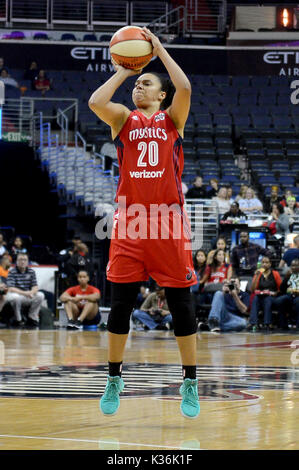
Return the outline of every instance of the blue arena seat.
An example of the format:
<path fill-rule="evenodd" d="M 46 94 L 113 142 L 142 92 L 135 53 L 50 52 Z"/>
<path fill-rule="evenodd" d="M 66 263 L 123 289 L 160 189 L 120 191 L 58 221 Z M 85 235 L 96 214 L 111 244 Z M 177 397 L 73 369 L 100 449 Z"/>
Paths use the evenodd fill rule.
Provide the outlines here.
<path fill-rule="evenodd" d="M 63 33 L 61 36 L 61 40 L 64 41 L 76 41 L 76 36 L 72 33 Z"/>

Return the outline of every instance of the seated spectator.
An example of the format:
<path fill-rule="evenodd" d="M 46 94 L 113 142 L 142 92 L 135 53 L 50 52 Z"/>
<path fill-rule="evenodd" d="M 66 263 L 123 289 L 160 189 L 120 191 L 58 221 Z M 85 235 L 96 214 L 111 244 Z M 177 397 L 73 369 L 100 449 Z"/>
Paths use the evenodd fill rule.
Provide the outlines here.
<path fill-rule="evenodd" d="M 279 268 L 281 269 L 287 266 L 290 267 L 293 260 L 299 258 L 299 235 L 298 235 L 294 238 L 293 242 L 294 244 L 294 248 L 289 248 L 284 254 L 279 264 Z"/>
<path fill-rule="evenodd" d="M 251 290 L 252 294 L 255 294 L 252 302 L 249 320 L 249 331 L 255 332 L 258 328 L 258 314 L 261 309 L 264 314 L 264 327 L 269 333 L 272 329 L 272 309 L 281 307 L 277 300 L 277 296 L 279 292 L 281 283 L 282 281 L 278 271 L 272 269 L 272 263 L 270 257 L 264 256 L 261 263 L 262 267 L 255 272 L 252 283 Z"/>
<path fill-rule="evenodd" d="M 93 273 L 92 262 L 89 256 L 89 251 L 87 245 L 81 242 L 76 244 L 78 245 L 74 248 L 74 252 L 66 263 L 65 269 L 70 285 L 74 285 L 76 283 L 79 270 L 84 269 L 88 272 L 90 279 L 92 279 Z"/>
<path fill-rule="evenodd" d="M 156 291 L 148 295 L 148 296 L 143 303 L 140 308 L 140 310 L 137 309 L 133 311 L 132 317 L 133 321 L 141 323 L 145 329 L 168 330 L 171 328 L 172 321 L 172 317 L 170 313 L 165 295 L 165 290 L 163 287 L 157 286 Z"/>
<path fill-rule="evenodd" d="M 2 57 L 0 57 L 0 74 L 1 72 L 4 67 L 4 58 Z"/>
<path fill-rule="evenodd" d="M 226 263 L 230 263 L 230 254 L 227 246 L 226 239 L 223 237 L 219 237 L 216 242 L 216 248 L 211 250 L 208 254 L 207 259 L 207 264 L 209 265 L 212 263 L 213 257 L 217 249 L 220 249 L 224 251 L 225 253 L 225 261 Z"/>
<path fill-rule="evenodd" d="M 243 183 L 240 187 L 240 190 L 238 195 L 237 196 L 236 195 L 235 202 L 239 202 L 240 199 L 245 199 L 247 190 L 249 188 L 248 185 L 244 184 Z"/>
<path fill-rule="evenodd" d="M 192 188 L 190 188 L 187 192 L 185 196 L 186 199 L 197 199 L 206 198 L 207 196 L 206 194 L 206 190 L 203 185 L 203 180 L 201 176 L 196 176 L 195 180 L 194 180 Z"/>
<path fill-rule="evenodd" d="M 6 280 L 6 279 L 8 276 L 9 270 L 11 266 L 11 261 L 10 256 L 8 253 L 4 253 L 1 258 L 0 261 L 0 276 L 2 279 L 2 281 Z"/>
<path fill-rule="evenodd" d="M 271 256 L 271 252 L 267 249 L 263 248 L 259 245 L 249 242 L 249 234 L 245 231 L 240 232 L 240 244 L 234 247 L 231 253 L 231 262 L 234 276 L 245 275 L 253 275 L 257 267 L 258 260 L 260 255 L 267 256 Z"/>
<path fill-rule="evenodd" d="M 230 204 L 232 204 L 234 201 L 233 195 L 233 191 L 231 186 L 228 186 L 227 189 L 227 197 L 226 197 Z"/>
<path fill-rule="evenodd" d="M 4 241 L 4 237 L 2 233 L 0 233 L 0 256 L 1 256 L 5 253 L 7 252 L 7 245 L 5 239 Z"/>
<path fill-rule="evenodd" d="M 201 295 L 204 284 L 202 280 L 206 268 L 207 258 L 205 251 L 199 248 L 196 252 L 193 258 L 193 262 L 194 268 L 197 278 L 197 284 L 190 287 L 193 303 L 195 312 L 200 305 L 202 300 Z"/>
<path fill-rule="evenodd" d="M 228 200 L 227 199 L 227 188 L 225 187 L 220 187 L 219 192 L 218 190 L 217 196 L 212 198 L 213 201 L 215 201 L 218 209 L 219 215 L 221 215 L 221 216 L 226 212 L 230 210 L 230 204 Z"/>
<path fill-rule="evenodd" d="M 269 198 L 265 198 L 264 210 L 266 213 L 270 213 L 272 208 L 272 205 L 275 203 L 279 203 L 280 201 L 279 194 L 278 196 L 279 190 L 278 186 L 272 186 L 271 189 L 270 197 Z"/>
<path fill-rule="evenodd" d="M 211 303 L 214 293 L 218 290 L 222 290 L 222 284 L 226 279 L 230 281 L 232 274 L 232 270 L 231 265 L 225 262 L 225 251 L 221 249 L 217 249 L 213 256 L 212 263 L 206 267 L 202 280 L 202 283 L 204 283 L 203 299 L 204 303 Z"/>
<path fill-rule="evenodd" d="M 234 201 L 235 202 L 231 203 L 230 210 L 225 213 L 222 217 L 220 221 L 220 223 L 225 221 L 226 222 L 236 223 L 240 223 L 240 219 L 242 219 L 246 220 L 247 217 L 245 213 L 240 210 L 238 202 Z"/>
<path fill-rule="evenodd" d="M 280 203 L 278 204 L 274 203 L 272 206 L 272 210 L 270 215 L 268 219 L 268 225 L 270 229 L 270 231 L 272 235 L 276 234 L 280 235 L 284 237 L 290 232 L 289 227 L 290 223 L 288 215 L 284 212 L 284 208 Z"/>
<path fill-rule="evenodd" d="M 19 253 L 28 254 L 27 248 L 24 246 L 22 238 L 20 236 L 16 236 L 18 237 L 15 237 L 13 244 L 10 250 L 10 251 L 12 258 L 14 264 Z"/>
<path fill-rule="evenodd" d="M 135 308 L 138 309 L 140 308 L 142 304 L 148 296 L 150 293 L 150 292 L 149 288 L 143 285 L 140 288 L 140 292 L 138 293 L 135 305 Z"/>
<path fill-rule="evenodd" d="M 89 282 L 90 278 L 88 273 L 85 269 L 81 269 L 78 273 L 77 280 L 78 278 L 78 285 L 68 288 L 60 297 L 61 302 L 64 304 L 64 308 L 68 318 L 68 322 L 67 329 L 82 329 L 84 324 L 92 324 L 97 325 L 100 321 L 101 317 L 99 310 L 100 291 L 95 287 L 90 285 Z"/>
<path fill-rule="evenodd" d="M 293 226 L 295 221 L 294 218 L 297 215 L 299 215 L 299 207 L 297 207 L 297 205 L 296 198 L 293 196 L 289 196 L 287 199 L 287 206 L 285 206 L 284 210 L 285 214 L 287 214 L 289 218 L 290 226 L 290 230 L 292 233 L 293 229 Z"/>
<path fill-rule="evenodd" d="M 40 70 L 35 80 L 34 81 L 34 86 L 35 90 L 38 90 L 42 92 L 42 95 L 44 95 L 46 91 L 49 91 L 50 89 L 50 80 L 47 78 L 44 70 Z"/>
<path fill-rule="evenodd" d="M 7 86 L 11 86 L 17 88 L 19 88 L 19 85 L 17 81 L 8 74 L 8 70 L 6 68 L 2 68 L 0 75 L 0 80 Z"/>
<path fill-rule="evenodd" d="M 29 67 L 25 72 L 24 75 L 24 79 L 26 80 L 30 80 L 32 85 L 32 89 L 35 89 L 34 84 L 34 82 L 37 78 L 39 73 L 39 69 L 36 62 L 34 61 L 32 61 Z"/>
<path fill-rule="evenodd" d="M 39 313 L 41 305 L 44 299 L 44 294 L 40 292 L 37 283 L 35 271 L 31 268 L 28 267 L 28 254 L 19 253 L 17 256 L 16 267 L 10 270 L 7 279 L 7 285 L 8 289 L 7 300 L 13 307 L 15 318 L 15 326 L 23 326 L 22 314 L 21 310 L 24 305 L 29 307 L 27 326 L 37 327 L 39 324 Z"/>
<path fill-rule="evenodd" d="M 13 312 L 10 306 L 7 302 L 7 293 L 8 289 L 5 283 L 4 283 L 0 281 L 0 317 L 1 319 L 0 328 L 7 328 L 9 325 L 9 321 L 12 314 L 13 316 Z"/>
<path fill-rule="evenodd" d="M 281 296 L 277 298 L 277 301 L 279 309 L 279 327 L 284 330 L 288 330 L 288 320 L 293 324 L 292 313 L 294 311 L 296 317 L 294 323 L 296 325 L 296 329 L 299 329 L 299 259 L 297 258 L 291 262 L 291 269 L 287 273 L 284 278 L 280 286 L 280 290 Z"/>
<path fill-rule="evenodd" d="M 210 198 L 216 197 L 219 190 L 219 183 L 217 179 L 215 178 L 211 178 L 209 182 L 211 187 L 211 189 L 207 191 L 207 197 Z"/>
<path fill-rule="evenodd" d="M 252 188 L 248 188 L 246 192 L 246 194 L 245 198 L 241 198 L 237 201 L 239 204 L 240 209 L 246 214 L 257 214 L 262 212 L 263 210 L 263 206 L 260 200 L 256 197 L 254 192 Z"/>
<path fill-rule="evenodd" d="M 287 205 L 287 201 L 288 197 L 295 197 L 291 190 L 286 190 L 284 194 L 284 195 L 280 201 L 281 205 L 284 207 L 288 206 Z M 296 202 L 295 206 L 298 207 L 299 207 L 299 203 Z"/>
<path fill-rule="evenodd" d="M 215 292 L 213 299 L 211 308 L 208 319 L 208 324 L 211 331 L 240 331 L 246 328 L 247 324 L 246 319 L 241 317 L 241 315 L 247 315 L 248 313 L 250 301 L 250 295 L 246 292 L 240 291 L 240 282 L 238 278 L 232 279 L 230 281 L 224 280 L 222 291 Z"/>

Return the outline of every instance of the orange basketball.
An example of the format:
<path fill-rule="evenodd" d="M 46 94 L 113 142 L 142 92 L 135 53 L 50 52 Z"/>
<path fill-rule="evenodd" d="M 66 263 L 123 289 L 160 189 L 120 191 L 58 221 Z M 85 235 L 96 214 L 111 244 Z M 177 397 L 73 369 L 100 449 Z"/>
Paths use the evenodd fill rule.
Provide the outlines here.
<path fill-rule="evenodd" d="M 142 68 L 148 64 L 153 56 L 152 51 L 152 42 L 146 38 L 141 28 L 136 26 L 127 26 L 118 30 L 111 39 L 110 44 L 110 52 L 111 56 L 117 64 L 129 69 L 137 70 Z"/>

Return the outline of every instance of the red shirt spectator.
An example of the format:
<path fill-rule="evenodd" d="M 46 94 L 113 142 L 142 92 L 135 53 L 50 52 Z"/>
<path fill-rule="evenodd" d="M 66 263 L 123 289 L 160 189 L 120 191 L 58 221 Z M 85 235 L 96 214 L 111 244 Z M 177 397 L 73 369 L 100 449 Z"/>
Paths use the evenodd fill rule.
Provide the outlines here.
<path fill-rule="evenodd" d="M 36 90 L 38 90 L 42 91 L 43 94 L 50 89 L 50 83 L 49 79 L 46 78 L 45 71 L 41 69 L 37 77 L 34 81 L 34 86 Z"/>

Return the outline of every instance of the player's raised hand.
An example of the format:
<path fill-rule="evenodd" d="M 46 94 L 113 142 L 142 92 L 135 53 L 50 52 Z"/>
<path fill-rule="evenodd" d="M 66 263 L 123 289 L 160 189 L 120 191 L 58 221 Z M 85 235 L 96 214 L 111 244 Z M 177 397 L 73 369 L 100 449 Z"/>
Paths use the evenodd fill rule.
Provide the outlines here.
<path fill-rule="evenodd" d="M 144 27 L 142 29 L 146 38 L 151 40 L 153 48 L 153 56 L 159 56 L 159 52 L 163 49 L 163 47 L 158 37 L 153 34 L 148 28 Z"/>

